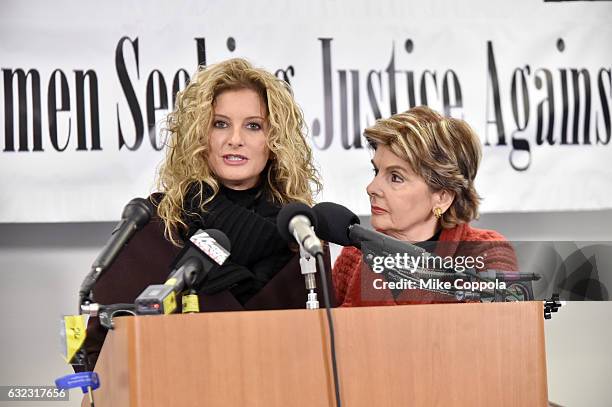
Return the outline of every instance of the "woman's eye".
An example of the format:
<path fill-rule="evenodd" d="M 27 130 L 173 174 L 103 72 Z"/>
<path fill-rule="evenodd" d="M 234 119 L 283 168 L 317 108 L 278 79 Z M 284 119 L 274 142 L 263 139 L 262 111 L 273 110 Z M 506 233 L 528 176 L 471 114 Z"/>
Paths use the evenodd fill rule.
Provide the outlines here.
<path fill-rule="evenodd" d="M 400 183 L 404 181 L 403 178 L 396 174 L 392 174 L 391 177 L 391 181 L 393 182 Z"/>
<path fill-rule="evenodd" d="M 214 120 L 213 126 L 216 128 L 227 128 L 228 126 L 227 122 L 220 120 L 216 120 L 215 122 Z"/>
<path fill-rule="evenodd" d="M 262 126 L 258 123 L 250 122 L 252 123 L 248 123 L 246 127 L 251 130 L 261 130 Z"/>
<path fill-rule="evenodd" d="M 372 168 L 372 170 L 375 176 L 378 175 L 379 170 L 376 168 Z"/>

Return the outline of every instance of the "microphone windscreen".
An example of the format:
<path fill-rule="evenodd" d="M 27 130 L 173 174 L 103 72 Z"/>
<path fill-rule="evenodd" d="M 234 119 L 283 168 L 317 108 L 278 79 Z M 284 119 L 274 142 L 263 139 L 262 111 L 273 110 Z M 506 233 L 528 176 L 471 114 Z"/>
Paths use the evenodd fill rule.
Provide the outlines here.
<path fill-rule="evenodd" d="M 218 243 L 229 252 L 231 249 L 231 245 L 230 241 L 228 237 L 225 233 L 220 230 L 216 229 L 206 229 L 205 232 Z"/>
<path fill-rule="evenodd" d="M 318 225 L 315 229 L 318 237 L 324 240 L 343 246 L 348 246 L 352 245 L 349 235 L 349 226 L 360 223 L 359 217 L 344 206 L 331 202 L 323 202 L 314 206 L 313 209 L 318 221 Z"/>
<path fill-rule="evenodd" d="M 284 206 L 277 215 L 277 228 L 280 235 L 287 241 L 294 241 L 293 237 L 289 230 L 289 223 L 296 215 L 304 215 L 309 219 L 312 226 L 316 229 L 317 225 L 317 219 L 312 209 L 303 203 L 295 202 Z"/>
<path fill-rule="evenodd" d="M 207 229 L 205 230 L 197 230 L 189 239 L 189 241 L 209 258 L 219 265 L 221 265 L 226 261 L 230 254 L 231 243 L 226 234 L 219 230 L 215 229 Z M 183 257 L 187 257 L 191 252 L 189 246 L 187 246 Z"/>
<path fill-rule="evenodd" d="M 149 200 L 141 198 L 134 198 L 126 205 L 122 213 L 122 219 L 126 219 L 132 221 L 136 224 L 138 230 L 148 223 L 154 211 L 153 205 L 151 204 Z"/>

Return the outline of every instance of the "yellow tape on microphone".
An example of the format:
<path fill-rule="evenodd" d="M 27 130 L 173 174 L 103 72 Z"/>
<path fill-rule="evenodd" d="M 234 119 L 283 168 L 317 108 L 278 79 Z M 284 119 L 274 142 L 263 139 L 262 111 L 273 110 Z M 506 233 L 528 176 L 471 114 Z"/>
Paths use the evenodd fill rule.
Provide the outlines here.
<path fill-rule="evenodd" d="M 182 313 L 197 313 L 200 311 L 199 308 L 199 300 L 197 295 L 195 294 L 185 294 L 182 298 Z"/>
<path fill-rule="evenodd" d="M 88 315 L 65 315 L 62 320 L 62 326 L 60 334 L 63 351 L 63 357 L 68 364 L 72 363 L 77 353 L 82 347 L 86 338 L 87 329 Z"/>

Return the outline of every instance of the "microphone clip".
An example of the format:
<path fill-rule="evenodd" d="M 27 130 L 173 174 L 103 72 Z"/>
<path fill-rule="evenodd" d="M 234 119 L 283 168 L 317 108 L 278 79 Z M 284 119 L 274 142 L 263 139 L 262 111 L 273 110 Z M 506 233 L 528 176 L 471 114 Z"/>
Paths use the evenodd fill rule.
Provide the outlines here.
<path fill-rule="evenodd" d="M 300 245 L 300 260 L 299 260 L 301 272 L 304 275 L 306 290 L 308 290 L 306 306 L 306 309 L 319 309 L 319 302 L 317 298 L 315 272 L 316 274 L 316 259 Z"/>
<path fill-rule="evenodd" d="M 134 304 L 124 303 L 120 303 L 107 305 L 103 305 L 98 303 L 86 303 L 81 306 L 81 314 L 85 314 L 94 317 L 98 317 L 101 325 L 105 328 L 110 330 L 114 329 L 114 325 L 113 318 L 117 316 L 131 315 L 136 316 L 136 308 Z"/>

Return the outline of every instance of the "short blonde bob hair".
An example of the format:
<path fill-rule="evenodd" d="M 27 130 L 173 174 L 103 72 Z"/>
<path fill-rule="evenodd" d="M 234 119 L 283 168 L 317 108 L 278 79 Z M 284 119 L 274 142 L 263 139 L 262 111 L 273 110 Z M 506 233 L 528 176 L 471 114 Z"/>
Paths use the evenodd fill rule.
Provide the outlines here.
<path fill-rule="evenodd" d="M 420 106 L 384 119 L 377 120 L 373 126 L 365 129 L 365 136 L 372 148 L 376 149 L 378 145 L 385 145 L 396 155 L 407 162 L 416 174 L 422 177 L 431 190 L 436 191 L 445 190 L 454 192 L 455 196 L 454 201 L 440 219 L 440 223 L 443 228 L 451 228 L 463 223 L 468 223 L 478 217 L 478 207 L 481 199 L 475 190 L 474 182 L 482 155 L 479 138 L 465 121 L 444 116 L 426 106 Z"/>
<path fill-rule="evenodd" d="M 201 210 L 212 200 L 219 191 L 220 186 L 208 163 L 209 147 L 208 135 L 213 123 L 214 101 L 219 94 L 227 90 L 252 89 L 259 94 L 266 106 L 268 123 L 267 144 L 270 151 L 270 159 L 262 174 L 264 190 L 275 203 L 283 205 L 289 202 L 300 202 L 311 205 L 313 201 L 313 195 L 320 191 L 319 175 L 312 162 L 312 152 L 306 140 L 303 114 L 294 99 L 289 85 L 265 70 L 256 68 L 245 60 L 236 58 L 205 67 L 200 67 L 186 88 L 178 94 L 175 110 L 167 116 L 166 133 L 169 137 L 165 161 L 160 169 L 157 184 L 158 190 L 164 193 L 158 205 L 158 213 L 165 223 L 165 235 L 174 245 L 181 246 L 181 232 L 186 231 L 184 207 L 184 198 L 194 183 L 199 184 L 199 201 Z M 203 191 L 212 191 L 211 195 L 203 196 Z"/>

